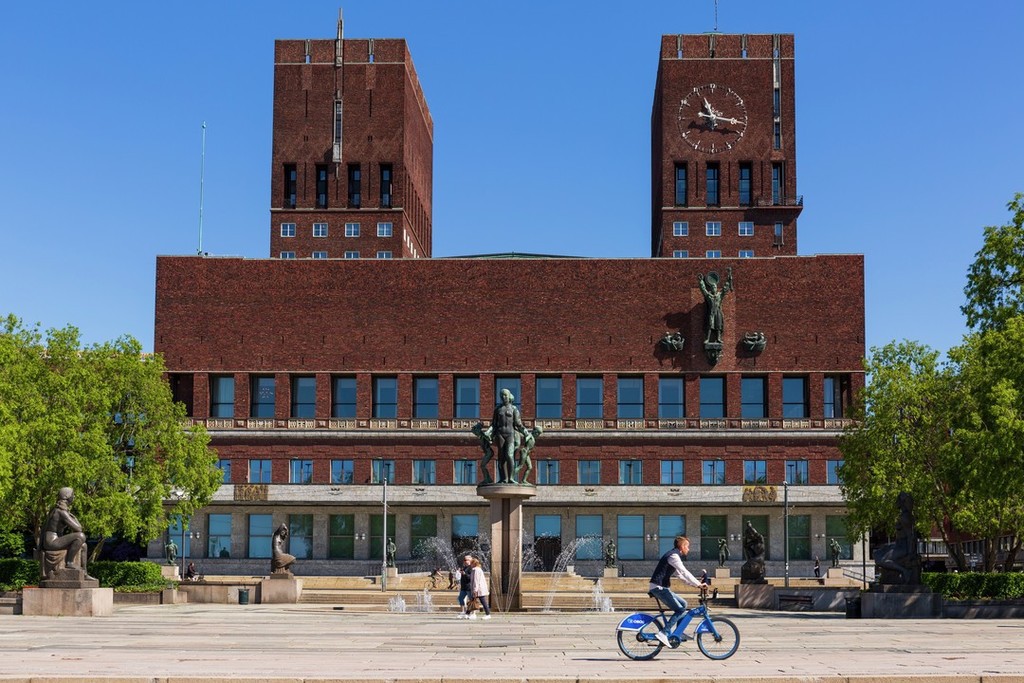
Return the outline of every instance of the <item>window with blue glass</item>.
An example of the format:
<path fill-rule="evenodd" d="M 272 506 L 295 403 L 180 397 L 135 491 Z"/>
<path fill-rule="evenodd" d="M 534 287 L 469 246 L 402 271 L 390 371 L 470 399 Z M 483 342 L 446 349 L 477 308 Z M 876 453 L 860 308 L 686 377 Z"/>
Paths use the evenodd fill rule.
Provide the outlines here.
<path fill-rule="evenodd" d="M 739 204 L 742 206 L 749 206 L 752 202 L 752 195 L 751 191 L 752 185 L 752 164 L 748 162 L 741 162 L 739 165 Z"/>
<path fill-rule="evenodd" d="M 234 399 L 235 387 L 233 375 L 212 375 L 210 379 L 211 405 L 210 412 L 210 416 L 216 418 L 230 418 L 234 417 Z"/>
<path fill-rule="evenodd" d="M 782 381 L 783 415 L 784 418 L 804 418 L 808 417 L 807 387 L 807 382 L 805 377 L 784 377 Z"/>
<path fill-rule="evenodd" d="M 272 461 L 269 459 L 249 459 L 249 483 L 272 483 Z"/>
<path fill-rule="evenodd" d="M 686 535 L 686 519 L 684 515 L 660 515 L 658 519 L 658 533 L 659 557 L 670 550 L 674 548 L 674 540 L 676 536 L 681 536 Z"/>
<path fill-rule="evenodd" d="M 560 377 L 536 377 L 536 419 L 562 419 L 562 381 Z"/>
<path fill-rule="evenodd" d="M 688 187 L 687 168 L 686 164 L 682 163 L 676 163 L 674 168 L 675 184 L 675 206 L 687 206 L 687 201 Z"/>
<path fill-rule="evenodd" d="M 413 380 L 414 388 L 413 417 L 423 419 L 438 418 L 438 379 L 435 377 L 418 377 Z"/>
<path fill-rule="evenodd" d="M 393 377 L 374 377 L 373 382 L 373 418 L 397 418 L 397 378 Z"/>
<path fill-rule="evenodd" d="M 704 460 L 702 463 L 702 483 L 705 485 L 725 485 L 725 461 L 721 460 Z"/>
<path fill-rule="evenodd" d="M 766 460 L 744 460 L 744 484 L 754 485 L 767 483 Z"/>
<path fill-rule="evenodd" d="M 436 482 L 435 460 L 421 460 L 417 459 L 412 461 L 412 483 L 422 485 L 434 485 Z"/>
<path fill-rule="evenodd" d="M 248 550 L 247 557 L 252 558 L 271 558 L 272 526 L 272 516 L 268 514 L 250 514 L 248 518 L 248 531 L 247 542 Z"/>
<path fill-rule="evenodd" d="M 684 482 L 684 462 L 681 460 L 661 460 L 661 470 L 660 483 L 663 485 L 682 485 Z"/>
<path fill-rule="evenodd" d="M 252 389 L 251 397 L 252 395 L 250 416 L 254 418 L 273 418 L 275 414 L 276 388 L 275 379 L 273 376 L 256 376 L 251 379 Z"/>
<path fill-rule="evenodd" d="M 471 485 L 476 484 L 477 479 L 476 472 L 476 460 L 454 460 L 453 482 L 457 485 Z"/>
<path fill-rule="evenodd" d="M 766 417 L 766 382 L 764 377 L 741 377 L 741 414 L 742 418 L 754 419 Z"/>
<path fill-rule="evenodd" d="M 784 188 L 783 165 L 780 163 L 772 163 L 772 201 L 773 205 L 780 205 L 784 203 Z"/>
<path fill-rule="evenodd" d="M 601 515 L 576 515 L 576 538 L 579 543 L 576 550 L 576 560 L 594 560 L 603 558 L 603 524 Z"/>
<path fill-rule="evenodd" d="M 617 519 L 617 557 L 622 560 L 644 560 L 644 515 L 619 515 Z"/>
<path fill-rule="evenodd" d="M 658 415 L 659 419 L 676 419 L 685 417 L 684 384 L 682 378 L 674 377 L 659 377 L 659 394 Z"/>
<path fill-rule="evenodd" d="M 222 473 L 222 483 L 228 484 L 231 483 L 231 460 L 227 459 L 218 459 L 217 463 L 217 467 Z"/>
<path fill-rule="evenodd" d="M 313 516 L 309 514 L 289 514 L 288 519 L 288 552 L 299 559 L 308 559 L 312 558 L 313 540 Z"/>
<path fill-rule="evenodd" d="M 471 377 L 456 377 L 455 382 L 455 402 L 453 414 L 455 418 L 480 418 L 480 383 L 479 378 Z"/>
<path fill-rule="evenodd" d="M 394 460 L 383 460 L 377 459 L 372 461 L 371 483 L 376 484 L 380 484 L 385 479 L 391 484 L 395 483 L 395 464 Z"/>
<path fill-rule="evenodd" d="M 639 485 L 643 483 L 642 476 L 642 462 L 639 460 L 619 460 L 619 485 Z"/>
<path fill-rule="evenodd" d="M 495 405 L 502 405 L 502 400 L 501 395 L 502 391 L 507 389 L 513 396 L 514 405 L 521 410 L 521 380 L 517 377 L 497 377 L 495 381 L 494 389 Z"/>
<path fill-rule="evenodd" d="M 844 460 L 828 460 L 826 463 L 826 483 L 829 485 L 838 485 L 842 484 L 839 472 Z"/>
<path fill-rule="evenodd" d="M 720 377 L 702 377 L 699 384 L 700 398 L 700 418 L 721 418 L 725 416 L 725 393 L 724 378 Z"/>
<path fill-rule="evenodd" d="M 213 513 L 208 515 L 207 522 L 207 557 L 214 558 L 230 558 L 231 543 L 232 514 Z"/>
<path fill-rule="evenodd" d="M 316 392 L 316 381 L 315 376 L 297 376 L 292 378 L 291 413 L 291 417 L 296 418 L 313 418 L 315 414 Z"/>
<path fill-rule="evenodd" d="M 310 484 L 312 481 L 312 473 L 313 465 L 311 460 L 297 459 L 290 460 L 290 474 L 289 483 L 294 484 Z"/>
<path fill-rule="evenodd" d="M 603 378 L 585 377 L 577 378 L 576 418 L 603 418 Z"/>
<path fill-rule="evenodd" d="M 356 389 L 356 377 L 337 376 L 333 378 L 332 397 L 332 417 L 337 418 L 352 418 L 356 417 L 357 396 Z"/>
<path fill-rule="evenodd" d="M 617 417 L 620 419 L 643 418 L 644 414 L 644 402 L 643 377 L 618 377 L 617 382 Z"/>
<path fill-rule="evenodd" d="M 809 483 L 808 474 L 808 461 L 804 460 L 788 460 L 785 462 L 786 472 L 786 482 L 791 485 L 805 485 Z"/>
<path fill-rule="evenodd" d="M 581 485 L 596 485 L 600 484 L 600 460 L 580 460 L 578 463 L 578 483 Z"/>
<path fill-rule="evenodd" d="M 192 556 L 191 544 L 190 521 L 187 517 L 183 519 L 181 515 L 174 515 L 169 518 L 168 534 L 168 538 L 174 540 L 176 544 L 183 544 L 179 551 L 181 557 L 187 557 Z M 183 531 L 182 524 L 184 524 L 184 534 Z"/>
<path fill-rule="evenodd" d="M 717 163 L 708 163 L 706 169 L 706 203 L 710 206 L 720 205 L 719 182 L 719 167 Z"/>
<path fill-rule="evenodd" d="M 331 461 L 331 484 L 350 484 L 354 483 L 354 461 L 350 459 L 335 459 Z"/>

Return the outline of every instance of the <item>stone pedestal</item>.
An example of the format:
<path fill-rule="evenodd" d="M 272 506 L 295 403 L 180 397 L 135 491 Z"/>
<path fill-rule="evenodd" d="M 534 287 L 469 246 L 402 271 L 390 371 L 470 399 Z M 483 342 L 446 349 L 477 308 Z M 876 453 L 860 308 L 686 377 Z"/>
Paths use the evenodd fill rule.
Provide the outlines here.
<path fill-rule="evenodd" d="M 181 581 L 178 565 L 161 565 L 161 574 L 164 579 L 174 581 Z"/>
<path fill-rule="evenodd" d="M 29 616 L 64 616 L 85 617 L 110 616 L 113 611 L 113 588 L 67 588 L 41 587 L 39 588 L 25 588 L 22 593 L 22 614 Z"/>
<path fill-rule="evenodd" d="M 53 571 L 47 578 L 40 581 L 40 588 L 83 589 L 99 588 L 99 583 L 97 579 L 88 576 L 85 571 L 79 568 L 63 567 Z"/>
<path fill-rule="evenodd" d="M 294 604 L 298 603 L 302 590 L 302 581 L 289 574 L 282 573 L 272 575 L 260 582 L 260 603 L 265 604 L 275 603 L 286 604 Z"/>
<path fill-rule="evenodd" d="M 934 618 L 941 617 L 943 613 L 943 596 L 923 586 L 880 586 L 861 593 L 861 618 Z"/>
<path fill-rule="evenodd" d="M 717 567 L 714 572 L 714 579 L 729 579 L 731 576 L 730 569 L 726 567 Z"/>
<path fill-rule="evenodd" d="M 491 484 L 477 487 L 477 494 L 490 501 L 491 547 L 491 561 L 490 572 L 492 606 L 504 611 L 520 611 L 522 607 L 521 593 L 522 561 L 522 502 L 534 496 L 536 492 L 532 486 L 507 484 Z"/>
<path fill-rule="evenodd" d="M 767 583 L 743 583 L 735 587 L 735 594 L 738 608 L 755 609 L 774 609 L 774 587 Z"/>
<path fill-rule="evenodd" d="M 396 579 L 398 576 L 398 567 L 386 567 L 386 577 L 389 579 Z"/>
<path fill-rule="evenodd" d="M 833 568 L 829 568 L 823 581 L 823 585 L 832 587 L 848 585 L 848 582 L 845 576 L 844 571 L 841 567 L 837 567 Z"/>
<path fill-rule="evenodd" d="M 603 571 L 603 578 L 617 578 L 619 575 L 619 569 L 616 567 L 605 567 Z"/>

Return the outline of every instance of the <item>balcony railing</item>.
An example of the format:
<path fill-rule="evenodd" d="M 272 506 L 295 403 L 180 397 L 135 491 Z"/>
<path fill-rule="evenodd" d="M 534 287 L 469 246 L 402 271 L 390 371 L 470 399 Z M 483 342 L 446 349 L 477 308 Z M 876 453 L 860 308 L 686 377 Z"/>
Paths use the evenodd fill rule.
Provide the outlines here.
<path fill-rule="evenodd" d="M 803 207 L 803 195 L 798 195 L 794 197 L 781 197 L 777 198 L 767 197 L 769 198 L 761 197 L 757 198 L 756 203 L 758 207 Z"/>

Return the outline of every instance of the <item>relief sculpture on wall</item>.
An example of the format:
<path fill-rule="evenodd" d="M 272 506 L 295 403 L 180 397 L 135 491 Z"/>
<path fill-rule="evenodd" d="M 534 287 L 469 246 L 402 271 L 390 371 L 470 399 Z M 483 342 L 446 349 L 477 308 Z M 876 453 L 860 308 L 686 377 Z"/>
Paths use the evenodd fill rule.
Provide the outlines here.
<path fill-rule="evenodd" d="M 722 304 L 726 294 L 733 290 L 732 267 L 727 269 L 725 283 L 721 282 L 720 276 L 715 271 L 698 275 L 699 286 L 705 300 L 706 307 L 704 348 L 709 364 L 715 366 L 721 357 L 723 347 L 724 319 Z"/>

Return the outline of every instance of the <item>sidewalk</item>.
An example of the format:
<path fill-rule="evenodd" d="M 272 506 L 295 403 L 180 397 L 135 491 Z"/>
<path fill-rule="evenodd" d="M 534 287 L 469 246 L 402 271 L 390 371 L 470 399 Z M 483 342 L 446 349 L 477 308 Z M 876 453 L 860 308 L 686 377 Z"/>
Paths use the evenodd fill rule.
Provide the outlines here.
<path fill-rule="evenodd" d="M 0 616 L 0 679 L 39 683 L 44 679 L 83 683 L 106 679 L 177 683 L 211 680 L 298 682 L 304 680 L 387 681 L 675 681 L 681 678 L 722 682 L 764 680 L 913 680 L 918 683 L 979 682 L 1024 683 L 1024 620 L 849 620 L 834 614 L 780 613 L 719 608 L 715 613 L 732 618 L 742 632 L 739 650 L 732 658 L 718 663 L 703 657 L 692 641 L 649 662 L 633 662 L 618 652 L 614 628 L 627 613 L 496 614 L 492 620 L 459 621 L 450 613 L 357 613 L 315 605 L 174 605 L 119 608 L 112 617 L 94 619 Z"/>

